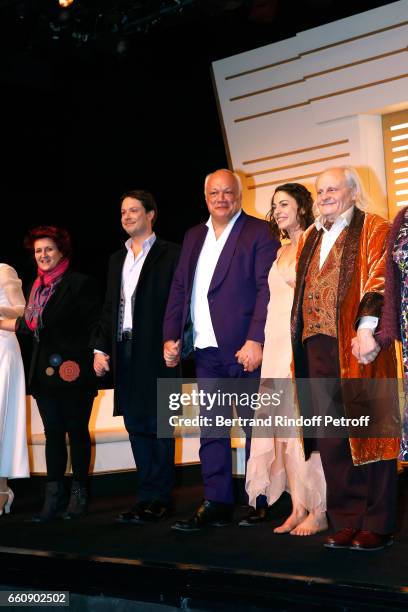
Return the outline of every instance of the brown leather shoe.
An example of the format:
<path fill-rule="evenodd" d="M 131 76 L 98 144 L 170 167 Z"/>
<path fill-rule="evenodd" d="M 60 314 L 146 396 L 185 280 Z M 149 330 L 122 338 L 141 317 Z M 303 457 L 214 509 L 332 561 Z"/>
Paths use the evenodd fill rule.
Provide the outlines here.
<path fill-rule="evenodd" d="M 324 546 L 330 548 L 350 548 L 353 539 L 358 532 L 358 530 L 350 527 L 346 527 L 327 537 L 325 541 Z"/>
<path fill-rule="evenodd" d="M 355 550 L 374 551 L 382 549 L 393 544 L 393 536 L 389 534 L 379 534 L 366 530 L 360 530 L 353 538 L 351 544 L 350 549 Z"/>

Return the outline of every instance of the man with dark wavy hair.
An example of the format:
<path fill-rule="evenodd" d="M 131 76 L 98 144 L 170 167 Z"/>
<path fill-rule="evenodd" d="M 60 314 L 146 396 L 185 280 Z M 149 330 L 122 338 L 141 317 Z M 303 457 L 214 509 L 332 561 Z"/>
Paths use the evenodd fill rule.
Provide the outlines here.
<path fill-rule="evenodd" d="M 167 368 L 162 358 L 162 324 L 170 286 L 179 255 L 179 246 L 156 237 L 152 227 L 157 217 L 157 205 L 152 195 L 148 191 L 134 190 L 125 193 L 121 199 L 121 224 L 129 237 L 123 248 L 112 255 L 109 264 L 106 298 L 95 343 L 94 370 L 99 377 L 112 369 L 115 390 L 114 399 L 114 415 L 123 415 L 137 469 L 137 503 L 130 511 L 119 514 L 117 521 L 123 523 L 140 523 L 157 521 L 166 517 L 171 510 L 171 494 L 173 483 L 174 461 L 174 439 L 157 438 L 157 378 L 173 377 L 175 372 Z"/>

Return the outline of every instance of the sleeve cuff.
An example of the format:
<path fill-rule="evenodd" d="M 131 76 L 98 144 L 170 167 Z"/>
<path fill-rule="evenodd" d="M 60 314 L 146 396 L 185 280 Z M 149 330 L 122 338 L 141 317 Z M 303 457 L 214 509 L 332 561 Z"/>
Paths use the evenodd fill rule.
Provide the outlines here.
<path fill-rule="evenodd" d="M 379 319 L 381 312 L 383 304 L 384 296 L 377 292 L 369 292 L 364 295 L 360 303 L 355 322 L 355 329 L 359 328 L 360 321 L 364 316 L 373 317 Z"/>
<path fill-rule="evenodd" d="M 362 316 L 358 323 L 358 330 L 363 329 L 371 329 L 373 332 L 376 328 L 379 320 L 378 317 L 370 316 Z"/>

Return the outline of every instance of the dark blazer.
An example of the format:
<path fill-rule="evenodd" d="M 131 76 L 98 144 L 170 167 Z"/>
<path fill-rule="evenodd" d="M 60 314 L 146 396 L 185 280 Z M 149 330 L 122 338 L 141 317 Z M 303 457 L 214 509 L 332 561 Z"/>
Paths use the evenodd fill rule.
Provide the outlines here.
<path fill-rule="evenodd" d="M 31 393 L 35 396 L 40 392 L 55 396 L 85 392 L 96 394 L 97 380 L 93 370 L 93 353 L 89 346 L 90 340 L 100 313 L 100 303 L 99 292 L 95 281 L 91 277 L 68 270 L 63 277 L 44 309 L 42 315 L 43 326 L 38 333 L 38 339 L 33 336 L 33 347 L 28 377 L 28 385 Z M 24 317 L 20 317 L 17 324 L 17 333 L 32 333 L 26 324 Z M 75 380 L 69 380 L 74 374 Z"/>
<path fill-rule="evenodd" d="M 157 238 L 150 250 L 143 265 L 137 286 L 134 302 L 132 338 L 132 356 L 131 360 L 132 380 L 130 392 L 130 401 L 140 415 L 151 416 L 156 413 L 157 378 L 173 378 L 179 375 L 178 369 L 167 368 L 163 358 L 162 329 L 164 314 L 172 278 L 179 257 L 180 249 L 178 245 Z M 116 380 L 116 342 L 118 331 L 118 320 L 122 275 L 122 270 L 127 253 L 125 247 L 111 255 L 109 264 L 106 296 L 101 318 L 94 341 L 94 348 L 102 351 L 109 355 L 114 384 Z M 115 415 L 120 414 L 115 396 Z"/>
<path fill-rule="evenodd" d="M 269 299 L 268 274 L 280 245 L 276 239 L 271 239 L 268 224 L 242 211 L 234 225 L 217 263 L 208 293 L 208 298 L 212 322 L 219 349 L 225 361 L 230 362 L 235 360 L 235 354 L 247 339 L 263 343 L 265 322 Z M 208 229 L 207 225 L 203 223 L 190 229 L 185 236 L 179 263 L 173 280 L 164 322 L 164 340 L 177 340 L 181 337 L 185 343 L 185 330 L 189 317 L 191 296 L 195 272 L 198 260 Z"/>

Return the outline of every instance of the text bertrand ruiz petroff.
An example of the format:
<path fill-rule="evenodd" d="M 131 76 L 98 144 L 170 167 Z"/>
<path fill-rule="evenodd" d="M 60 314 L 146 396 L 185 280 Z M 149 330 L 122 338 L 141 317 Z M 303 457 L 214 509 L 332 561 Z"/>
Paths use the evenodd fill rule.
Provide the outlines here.
<path fill-rule="evenodd" d="M 235 426 L 244 427 L 262 426 L 267 427 L 275 426 L 288 427 L 314 427 L 331 425 L 336 427 L 359 426 L 368 426 L 370 418 L 367 414 L 358 418 L 336 417 L 329 415 L 315 415 L 311 417 L 305 417 L 301 416 L 292 418 L 285 415 L 270 415 L 245 417 L 239 416 L 233 418 L 218 414 L 213 417 L 200 414 L 196 416 L 172 415 L 168 419 L 170 426 L 201 427 L 217 426 L 224 427 L 231 427 Z M 209 393 L 201 389 L 185 393 L 169 393 L 169 409 L 174 411 L 186 406 L 199 405 L 209 411 L 214 409 L 234 406 L 248 407 L 255 411 L 263 407 L 280 407 L 282 391 L 274 393 L 227 393 L 218 391 L 213 393 Z"/>

